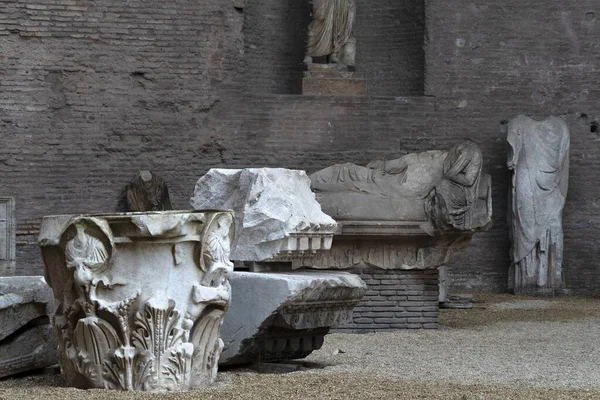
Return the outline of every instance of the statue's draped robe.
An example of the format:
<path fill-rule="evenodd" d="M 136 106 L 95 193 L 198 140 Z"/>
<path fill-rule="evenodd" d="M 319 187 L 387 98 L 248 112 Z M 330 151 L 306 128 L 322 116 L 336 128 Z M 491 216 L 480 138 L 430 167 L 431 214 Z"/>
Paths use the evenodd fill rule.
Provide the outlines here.
<path fill-rule="evenodd" d="M 126 198 L 129 211 L 138 212 L 171 210 L 172 208 L 166 183 L 162 177 L 152 174 L 150 180 L 145 180 L 138 174 L 134 180 L 128 185 L 126 193 Z"/>
<path fill-rule="evenodd" d="M 482 155 L 477 145 L 469 140 L 454 147 L 448 152 L 430 151 L 407 155 L 395 160 L 387 161 L 375 168 L 364 167 L 353 164 L 339 164 L 326 168 L 311 175 L 311 187 L 317 192 L 353 192 L 399 199 L 402 198 L 412 202 L 420 202 L 424 206 L 425 212 L 437 227 L 448 226 L 460 229 L 472 229 L 470 222 L 470 211 L 477 199 L 482 165 Z"/>
<path fill-rule="evenodd" d="M 435 186 L 435 191 L 431 192 L 426 203 L 427 213 L 433 218 L 439 218 L 444 224 L 461 229 L 470 229 L 472 224 L 470 210 L 477 199 L 482 166 L 482 155 L 477 145 L 473 142 L 467 141 L 453 147 L 445 158 L 443 168 L 443 177 Z M 432 201 L 438 203 L 436 207 L 431 206 Z M 437 210 L 442 211 L 442 214 L 435 215 Z"/>
<path fill-rule="evenodd" d="M 355 17 L 355 7 L 354 0 L 313 0 L 313 20 L 309 27 L 307 49 L 307 54 L 312 57 L 326 56 L 339 53 L 352 36 Z"/>
<path fill-rule="evenodd" d="M 545 288 L 560 287 L 562 283 L 562 261 L 563 245 L 562 214 L 568 186 L 569 152 L 570 137 L 566 123 L 558 117 L 550 117 L 543 121 L 538 121 L 520 115 L 509 123 L 508 141 L 510 148 L 508 167 L 513 170 L 509 203 L 512 207 L 509 213 L 510 229 L 510 237 L 512 242 L 511 255 L 514 270 L 515 288 L 534 287 Z"/>

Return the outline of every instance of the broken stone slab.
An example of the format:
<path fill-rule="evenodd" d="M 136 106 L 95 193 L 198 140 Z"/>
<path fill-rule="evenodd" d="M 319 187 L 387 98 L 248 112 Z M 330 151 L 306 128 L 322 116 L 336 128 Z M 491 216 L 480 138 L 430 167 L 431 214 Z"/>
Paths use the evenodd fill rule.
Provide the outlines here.
<path fill-rule="evenodd" d="M 353 309 L 366 292 L 367 286 L 357 275 L 341 272 L 302 271 L 286 273 L 264 273 L 235 271 L 231 274 L 230 281 L 232 288 L 232 305 L 223 323 L 222 332 L 224 347 L 220 361 L 221 365 L 249 364 L 255 362 L 270 362 L 303 358 L 321 347 L 324 337 L 330 329 L 351 321 Z"/>
<path fill-rule="evenodd" d="M 53 299 L 52 292 L 42 276 L 0 277 L 0 377 L 3 377 L 56 364 L 58 360 L 56 351 L 57 345 L 50 319 L 53 308 Z"/>
<path fill-rule="evenodd" d="M 322 212 L 319 204 L 310 188 L 310 181 L 304 171 L 278 168 L 250 168 L 248 169 L 211 169 L 197 183 L 190 203 L 193 209 L 234 209 L 236 217 L 235 236 L 231 251 L 231 260 L 248 262 L 257 261 L 288 261 L 314 257 L 330 248 L 336 222 L 330 217 Z"/>
<path fill-rule="evenodd" d="M 231 288 L 227 278 L 234 266 L 229 259 L 230 244 L 233 234 L 233 212 L 212 210 L 204 212 L 173 211 L 88 215 L 64 215 L 43 217 L 38 240 L 46 267 L 45 271 L 58 306 L 53 322 L 57 332 L 62 372 L 67 385 L 85 389 L 94 388 L 149 391 L 182 390 L 208 386 L 215 381 L 221 348 L 220 327 L 230 303 Z"/>

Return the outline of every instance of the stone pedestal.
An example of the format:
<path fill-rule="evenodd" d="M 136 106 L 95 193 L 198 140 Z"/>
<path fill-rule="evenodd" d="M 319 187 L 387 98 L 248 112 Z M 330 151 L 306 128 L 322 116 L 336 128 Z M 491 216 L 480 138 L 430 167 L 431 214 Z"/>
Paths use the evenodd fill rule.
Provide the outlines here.
<path fill-rule="evenodd" d="M 41 276 L 22 276 L 18 277 L 0 277 L 0 377 L 3 377 L 56 364 L 58 360 L 56 350 L 57 344 L 50 320 L 50 316 L 53 311 L 53 302 L 52 291 Z"/>
<path fill-rule="evenodd" d="M 335 95 L 358 96 L 363 96 L 367 95 L 367 86 L 366 81 L 360 73 L 348 70 L 347 67 L 340 68 L 339 64 L 309 64 L 302 80 L 302 94 L 307 95 Z"/>
<path fill-rule="evenodd" d="M 39 239 L 46 268 L 45 272 L 58 306 L 53 322 L 59 341 L 59 354 L 62 369 L 67 385 L 82 388 L 95 388 L 156 391 L 161 390 L 183 390 L 206 386 L 215 381 L 218 361 L 223 344 L 219 337 L 220 326 L 230 303 L 230 285 L 227 277 L 233 266 L 229 260 L 229 250 L 233 232 L 233 215 L 230 211 L 186 212 L 160 212 L 62 216 L 45 217 L 42 222 Z"/>
<path fill-rule="evenodd" d="M 232 306 L 225 319 L 222 330 L 222 337 L 225 344 L 220 363 L 229 365 L 288 360 L 302 358 L 321 347 L 325 336 L 331 329 L 352 321 L 352 309 L 356 306 L 367 290 L 367 286 L 358 276 L 343 272 L 329 272 L 307 271 L 283 273 L 237 272 L 231 274 L 232 296 Z"/>

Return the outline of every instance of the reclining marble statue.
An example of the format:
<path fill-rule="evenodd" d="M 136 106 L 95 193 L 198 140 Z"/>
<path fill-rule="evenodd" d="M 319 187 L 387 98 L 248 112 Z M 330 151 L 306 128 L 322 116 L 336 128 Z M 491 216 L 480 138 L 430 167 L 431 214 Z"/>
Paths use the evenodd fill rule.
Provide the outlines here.
<path fill-rule="evenodd" d="M 475 232 L 488 229 L 491 224 L 491 181 L 489 175 L 482 175 L 482 154 L 477 144 L 469 140 L 456 145 L 448 151 L 435 150 L 406 155 L 397 159 L 371 162 L 366 167 L 349 163 L 335 165 L 316 172 L 310 175 L 312 187 L 324 212 L 333 217 L 340 227 L 330 252 L 312 262 L 311 267 L 327 269 L 334 268 L 348 269 L 375 266 L 386 269 L 431 269 L 447 263 L 453 252 L 466 246 L 471 235 Z M 386 249 L 380 238 L 387 235 L 389 242 Z"/>
<path fill-rule="evenodd" d="M 509 152 L 507 165 L 511 173 L 509 205 L 509 236 L 512 243 L 511 252 L 511 265 L 509 273 L 509 286 L 515 293 L 549 295 L 558 294 L 564 290 L 564 281 L 562 273 L 563 245 L 562 215 L 568 188 L 570 135 L 564 119 L 552 116 L 542 120 L 537 120 L 521 115 L 508 122 L 508 136 Z"/>
<path fill-rule="evenodd" d="M 85 389 L 94 388 L 153 391 L 172 390 L 186 390 L 211 384 L 216 378 L 218 362 L 223 345 L 220 335 L 220 327 L 230 303 L 231 290 L 228 278 L 233 266 L 229 259 L 230 242 L 233 236 L 233 214 L 229 211 L 163 211 L 159 212 L 87 215 L 63 215 L 43 217 L 39 239 L 45 266 L 46 278 L 53 291 L 57 306 L 53 322 L 58 339 L 61 369 L 67 385 Z"/>
<path fill-rule="evenodd" d="M 211 169 L 197 182 L 191 202 L 194 209 L 219 208 L 232 208 L 236 213 L 236 227 L 231 249 L 231 259 L 235 261 L 236 270 L 229 275 L 232 288 L 232 305 L 223 323 L 222 336 L 225 346 L 219 363 L 227 365 L 287 360 L 302 358 L 321 347 L 324 337 L 331 329 L 351 320 L 353 309 L 366 292 L 366 284 L 356 275 L 344 272 L 292 271 L 292 262 L 304 263 L 327 252 L 331 245 L 337 222 L 322 212 L 310 188 L 310 181 L 304 171 L 275 168 L 250 168 L 246 169 Z"/>
<path fill-rule="evenodd" d="M 313 190 L 317 193 L 324 211 L 338 220 L 394 220 L 428 220 L 422 227 L 430 234 L 449 229 L 468 230 L 482 227 L 477 215 L 482 161 L 482 155 L 478 146 L 472 141 L 466 141 L 455 146 L 449 151 L 428 151 L 416 154 L 409 154 L 394 160 L 370 162 L 366 167 L 350 164 L 340 164 L 329 167 L 310 175 Z M 394 207 L 373 207 L 372 201 L 389 201 Z"/>

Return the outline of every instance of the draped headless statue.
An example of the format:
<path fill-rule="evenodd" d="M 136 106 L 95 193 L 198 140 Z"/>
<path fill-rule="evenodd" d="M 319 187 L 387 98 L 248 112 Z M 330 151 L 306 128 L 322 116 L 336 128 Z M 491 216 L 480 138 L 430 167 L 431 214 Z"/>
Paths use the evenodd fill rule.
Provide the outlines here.
<path fill-rule="evenodd" d="M 562 214 L 568 187 L 570 135 L 567 125 L 562 118 L 551 116 L 541 122 L 522 115 L 510 121 L 508 127 L 508 136 L 509 152 L 507 165 L 511 172 L 511 186 L 509 196 L 509 236 L 512 242 L 511 255 L 512 262 L 509 275 L 509 285 L 516 293 L 549 294 L 563 287 L 562 267 L 563 245 Z"/>
<path fill-rule="evenodd" d="M 305 63 L 311 63 L 313 57 L 327 57 L 327 63 L 339 63 L 354 67 L 355 61 L 355 39 L 353 35 L 356 10 L 355 0 L 313 0 L 313 19 L 308 29 L 307 49 Z"/>
<path fill-rule="evenodd" d="M 164 179 L 146 170 L 141 170 L 132 182 L 128 186 L 126 192 L 126 198 L 129 211 L 139 212 L 150 211 L 156 211 L 171 210 L 172 208 L 167 186 Z"/>
<path fill-rule="evenodd" d="M 482 165 L 482 155 L 478 146 L 472 141 L 466 141 L 455 146 L 449 151 L 429 151 L 406 155 L 398 159 L 372 162 L 365 167 L 352 164 L 339 164 L 326 168 L 311 175 L 311 184 L 324 211 L 338 220 L 376 220 L 380 219 L 413 221 L 428 220 L 422 227 L 429 233 L 447 229 L 473 230 L 489 222 L 489 218 L 476 218 L 475 206 L 479 198 L 479 187 Z"/>

